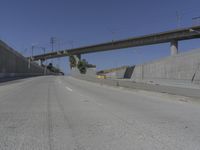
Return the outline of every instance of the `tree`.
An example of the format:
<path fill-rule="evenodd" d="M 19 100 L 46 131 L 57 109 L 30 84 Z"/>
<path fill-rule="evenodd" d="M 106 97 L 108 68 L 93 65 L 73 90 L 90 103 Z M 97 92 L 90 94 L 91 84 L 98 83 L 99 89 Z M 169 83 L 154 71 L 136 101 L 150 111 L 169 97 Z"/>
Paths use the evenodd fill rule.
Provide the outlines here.
<path fill-rule="evenodd" d="M 87 62 L 84 58 L 82 61 L 81 59 L 78 63 L 77 67 L 79 70 L 81 74 L 86 74 L 87 70 Z"/>

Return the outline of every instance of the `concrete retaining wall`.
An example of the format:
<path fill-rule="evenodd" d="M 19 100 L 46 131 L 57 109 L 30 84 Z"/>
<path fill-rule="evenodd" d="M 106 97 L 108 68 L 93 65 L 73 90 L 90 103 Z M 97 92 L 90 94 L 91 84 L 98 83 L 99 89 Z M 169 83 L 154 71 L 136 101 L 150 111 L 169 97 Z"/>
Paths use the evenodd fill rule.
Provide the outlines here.
<path fill-rule="evenodd" d="M 133 80 L 138 81 L 146 80 L 149 81 L 156 81 L 160 80 L 165 81 L 163 80 L 169 81 L 167 80 L 174 81 L 184 83 L 200 83 L 200 49 L 199 49 L 192 51 L 178 54 L 178 55 L 165 58 L 158 61 L 153 61 L 145 64 L 139 65 L 136 66 L 133 73 L 132 78 Z"/>
<path fill-rule="evenodd" d="M 44 68 L 40 67 L 38 64 L 34 63 L 29 63 L 28 60 L 16 51 L 14 50 L 6 44 L 4 42 L 0 41 L 0 79 L 7 78 L 14 78 L 25 77 L 43 75 L 44 73 Z M 52 73 L 47 70 L 47 74 L 51 74 Z"/>
<path fill-rule="evenodd" d="M 153 61 L 145 64 L 135 66 L 132 71 L 133 71 L 131 78 L 133 80 L 126 80 L 104 79 L 98 79 L 94 77 L 86 75 L 80 75 L 79 73 L 73 76 L 79 79 L 112 86 L 120 86 L 122 87 L 138 89 L 151 91 L 167 93 L 172 94 L 186 96 L 191 97 L 200 98 L 200 92 L 199 94 L 200 89 L 198 85 L 194 85 L 194 83 L 199 84 L 200 82 L 200 48 L 189 52 L 181 53 L 175 56 L 171 56 L 157 61 Z M 142 81 L 160 81 L 170 83 L 168 84 L 148 84 Z M 188 86 L 181 86 L 179 85 L 184 84 Z M 123 70 L 122 74 L 126 73 Z"/>

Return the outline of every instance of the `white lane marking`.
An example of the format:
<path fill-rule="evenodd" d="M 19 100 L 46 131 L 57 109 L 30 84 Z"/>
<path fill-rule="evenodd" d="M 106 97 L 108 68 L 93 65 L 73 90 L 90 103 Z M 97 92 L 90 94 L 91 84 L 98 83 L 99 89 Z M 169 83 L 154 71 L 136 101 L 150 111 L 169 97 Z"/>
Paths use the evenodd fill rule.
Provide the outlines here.
<path fill-rule="evenodd" d="M 69 91 L 71 92 L 74 91 L 70 88 L 66 86 L 65 88 Z"/>

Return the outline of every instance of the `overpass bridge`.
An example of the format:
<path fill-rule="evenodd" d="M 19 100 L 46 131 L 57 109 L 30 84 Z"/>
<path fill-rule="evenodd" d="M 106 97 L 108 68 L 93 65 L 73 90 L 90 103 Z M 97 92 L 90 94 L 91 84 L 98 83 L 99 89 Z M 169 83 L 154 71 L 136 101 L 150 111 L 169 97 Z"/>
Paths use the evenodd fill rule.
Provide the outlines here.
<path fill-rule="evenodd" d="M 100 44 L 93 45 L 82 47 L 57 51 L 30 57 L 28 58 L 33 61 L 40 60 L 44 60 L 61 57 L 72 56 L 78 56 L 79 59 L 81 54 L 85 54 L 99 52 L 114 50 L 132 47 L 142 46 L 149 45 L 164 43 L 168 43 L 169 41 L 170 45 L 171 55 L 176 55 L 178 52 L 178 41 L 200 38 L 200 26 L 193 26 L 191 27 L 185 28 L 168 31 L 164 32 L 151 34 L 137 37 L 130 38 L 122 40 L 113 41 Z"/>

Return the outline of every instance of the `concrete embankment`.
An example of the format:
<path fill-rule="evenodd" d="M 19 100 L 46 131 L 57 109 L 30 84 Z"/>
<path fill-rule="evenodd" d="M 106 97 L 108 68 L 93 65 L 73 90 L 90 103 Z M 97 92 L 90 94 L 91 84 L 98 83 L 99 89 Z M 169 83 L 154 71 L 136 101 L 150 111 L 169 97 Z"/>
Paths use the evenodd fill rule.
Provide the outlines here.
<path fill-rule="evenodd" d="M 5 80 L 21 78 L 33 76 L 45 75 L 44 74 L 45 69 L 41 67 L 37 64 L 33 62 L 31 63 L 24 57 L 19 53 L 7 45 L 7 44 L 0 40 L 0 81 L 5 81 Z M 51 71 L 50 73 L 47 69 L 46 74 L 51 74 Z"/>
<path fill-rule="evenodd" d="M 105 74 L 107 78 L 117 79 L 126 78 L 131 78 L 131 80 L 139 82 L 148 82 L 161 83 L 159 82 L 166 83 L 170 83 L 191 84 L 199 84 L 200 82 L 200 49 L 195 49 L 197 50 L 192 50 L 188 52 L 180 53 L 176 55 L 163 58 L 159 60 L 156 60 L 142 64 L 133 66 L 132 67 L 122 68 L 112 72 L 108 73 Z"/>

